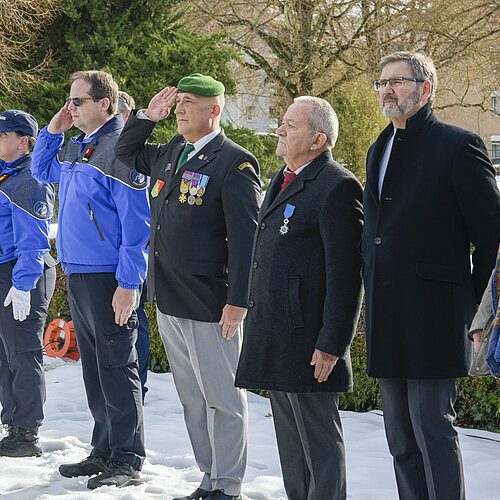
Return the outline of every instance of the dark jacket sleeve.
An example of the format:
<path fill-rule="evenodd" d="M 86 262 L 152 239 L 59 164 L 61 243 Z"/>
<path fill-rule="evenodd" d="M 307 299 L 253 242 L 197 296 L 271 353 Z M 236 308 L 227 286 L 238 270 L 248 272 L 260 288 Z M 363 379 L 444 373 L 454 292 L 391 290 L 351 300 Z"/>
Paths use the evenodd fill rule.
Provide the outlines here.
<path fill-rule="evenodd" d="M 148 119 L 139 119 L 136 117 L 138 110 L 134 109 L 125 125 L 115 146 L 115 154 L 122 162 L 130 168 L 149 176 L 151 175 L 151 167 L 155 164 L 162 149 L 166 146 L 162 144 L 154 144 L 146 142 L 153 131 L 157 123 Z"/>
<path fill-rule="evenodd" d="M 326 277 L 326 292 L 324 304 L 323 325 L 319 333 L 315 348 L 342 358 L 346 356 L 354 334 L 359 315 L 361 299 L 361 272 L 362 258 L 359 250 L 363 220 L 362 197 L 362 187 L 354 177 L 344 177 L 335 187 L 329 195 L 322 208 L 320 216 L 320 231 L 325 253 Z"/>
<path fill-rule="evenodd" d="M 245 154 L 238 157 L 229 168 L 222 186 L 222 199 L 228 244 L 228 287 L 227 304 L 246 308 L 248 304 L 248 287 L 253 241 L 257 220 L 257 216 L 261 194 L 260 181 L 258 176 L 259 168 L 257 160 L 249 154 Z"/>
<path fill-rule="evenodd" d="M 500 194 L 496 185 L 493 168 L 489 159 L 485 145 L 480 137 L 471 133 L 464 138 L 458 151 L 453 174 L 454 187 L 465 222 L 470 240 L 475 246 L 472 258 L 473 262 L 473 275 L 476 297 L 476 303 L 479 304 L 495 262 L 500 236 Z"/>

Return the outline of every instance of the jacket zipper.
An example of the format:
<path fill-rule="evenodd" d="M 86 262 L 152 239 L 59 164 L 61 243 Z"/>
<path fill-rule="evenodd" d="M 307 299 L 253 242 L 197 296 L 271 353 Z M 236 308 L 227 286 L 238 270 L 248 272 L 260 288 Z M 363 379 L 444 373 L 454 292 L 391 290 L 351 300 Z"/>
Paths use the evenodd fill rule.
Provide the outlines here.
<path fill-rule="evenodd" d="M 90 202 L 88 202 L 88 205 L 90 213 L 90 219 L 93 220 L 96 226 L 98 232 L 100 236 L 102 241 L 104 241 L 104 238 L 98 223 L 93 210 Z"/>

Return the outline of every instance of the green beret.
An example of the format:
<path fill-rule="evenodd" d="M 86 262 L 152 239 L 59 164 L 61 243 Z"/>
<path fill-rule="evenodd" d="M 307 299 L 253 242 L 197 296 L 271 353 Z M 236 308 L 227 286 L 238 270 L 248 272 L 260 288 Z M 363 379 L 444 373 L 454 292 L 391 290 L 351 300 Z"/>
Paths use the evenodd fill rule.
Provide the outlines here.
<path fill-rule="evenodd" d="M 201 96 L 212 97 L 224 94 L 225 90 L 223 83 L 218 81 L 211 77 L 196 73 L 183 78 L 179 82 L 177 88 L 179 92 L 186 92 L 195 94 Z"/>

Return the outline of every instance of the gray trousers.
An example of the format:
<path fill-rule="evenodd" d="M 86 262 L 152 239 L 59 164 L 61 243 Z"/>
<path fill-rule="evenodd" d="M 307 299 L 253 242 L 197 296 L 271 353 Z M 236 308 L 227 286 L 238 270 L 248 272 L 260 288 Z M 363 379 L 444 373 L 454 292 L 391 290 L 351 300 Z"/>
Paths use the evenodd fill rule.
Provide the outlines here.
<path fill-rule="evenodd" d="M 234 386 L 235 374 L 242 343 L 242 331 L 241 326 L 230 341 L 221 338 L 222 327 L 216 323 L 202 322 L 166 315 L 157 310 L 158 327 L 164 344 L 178 394 L 184 409 L 184 418 L 196 461 L 200 469 L 204 473 L 200 487 L 209 491 L 221 488 L 228 495 L 239 495 L 247 461 L 247 409 L 246 392 Z"/>
<path fill-rule="evenodd" d="M 465 500 L 465 488 L 462 459 L 457 433 L 453 426 L 455 415 L 453 405 L 456 399 L 456 379 L 409 380 L 405 379 L 378 379 L 382 398 L 385 431 L 393 461 L 400 500 Z"/>
<path fill-rule="evenodd" d="M 269 391 L 284 483 L 288 500 L 346 500 L 346 480 L 345 453 L 341 421 L 338 409 L 338 393 L 289 393 Z"/>

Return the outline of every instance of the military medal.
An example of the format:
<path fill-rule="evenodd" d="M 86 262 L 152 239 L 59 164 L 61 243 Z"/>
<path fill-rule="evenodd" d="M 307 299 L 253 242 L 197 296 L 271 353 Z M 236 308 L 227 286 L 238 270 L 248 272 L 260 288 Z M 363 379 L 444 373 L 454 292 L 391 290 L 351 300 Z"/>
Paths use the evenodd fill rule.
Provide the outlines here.
<path fill-rule="evenodd" d="M 201 198 L 205 193 L 210 176 L 187 170 L 183 172 L 180 188 L 181 195 L 179 197 L 179 201 L 184 204 L 187 200 L 188 205 L 193 206 L 193 205 L 200 206 L 204 203 Z"/>
<path fill-rule="evenodd" d="M 94 151 L 94 148 L 88 148 L 85 152 L 83 156 L 81 161 L 87 163 L 89 160 L 91 156 Z"/>
<path fill-rule="evenodd" d="M 281 235 L 285 235 L 288 233 L 289 229 L 288 225 L 289 223 L 289 219 L 293 216 L 295 208 L 295 206 L 290 204 L 287 204 L 284 211 L 284 217 L 283 224 L 280 228 L 279 231 Z"/>

